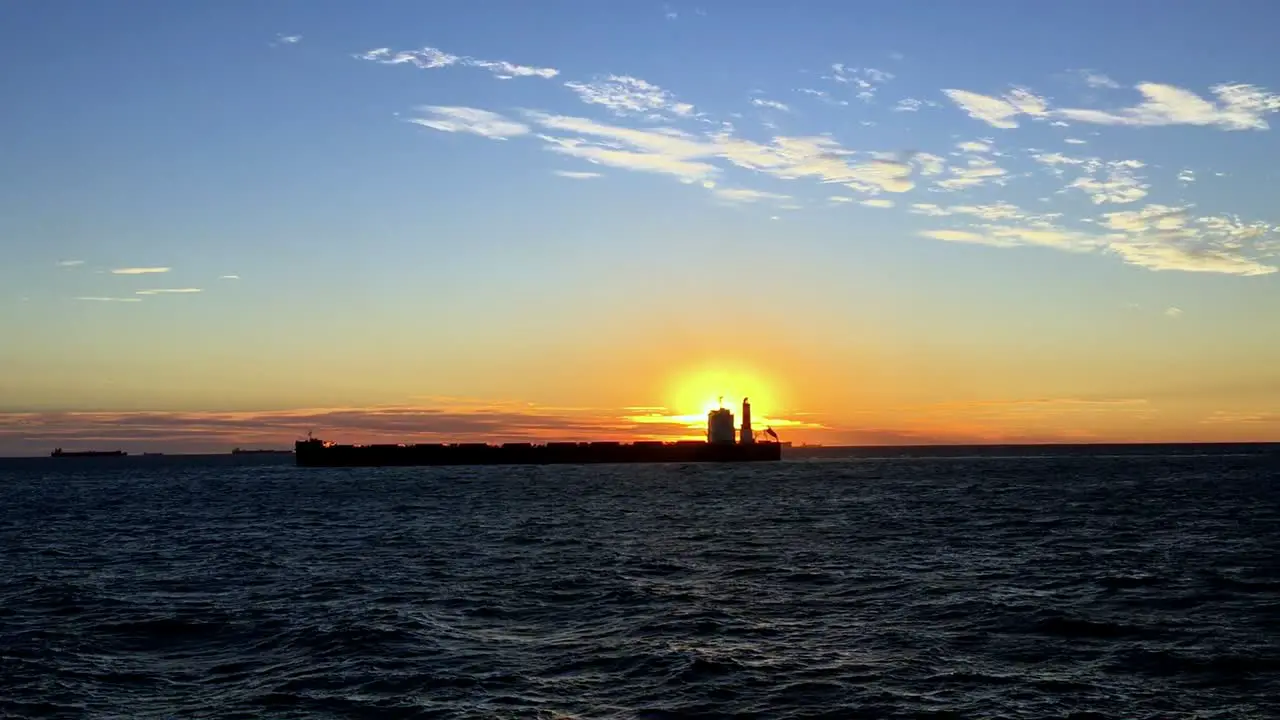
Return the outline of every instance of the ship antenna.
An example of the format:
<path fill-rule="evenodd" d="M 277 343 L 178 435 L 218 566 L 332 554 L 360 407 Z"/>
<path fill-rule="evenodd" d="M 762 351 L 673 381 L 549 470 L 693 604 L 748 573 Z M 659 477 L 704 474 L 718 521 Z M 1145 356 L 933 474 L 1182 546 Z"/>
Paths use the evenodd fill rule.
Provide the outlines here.
<path fill-rule="evenodd" d="M 718 398 L 718 402 L 721 408 L 723 408 L 723 396 L 719 396 Z"/>

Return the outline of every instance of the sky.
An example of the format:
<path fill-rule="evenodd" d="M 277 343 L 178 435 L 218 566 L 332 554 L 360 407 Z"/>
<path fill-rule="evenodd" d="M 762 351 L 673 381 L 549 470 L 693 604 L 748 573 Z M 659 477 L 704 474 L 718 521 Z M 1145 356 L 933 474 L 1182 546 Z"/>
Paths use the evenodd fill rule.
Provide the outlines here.
<path fill-rule="evenodd" d="M 0 5 L 0 277 L 0 455 L 44 454 L 53 448 L 218 453 L 236 446 L 285 447 L 308 432 L 337 441 L 702 438 L 707 409 L 751 397 L 755 422 L 798 444 L 1280 440 L 1280 139 L 1280 52 L 1272 41 L 1280 6 L 1264 0 L 1225 3 L 1109 2 L 468 2 L 11 2 Z"/>

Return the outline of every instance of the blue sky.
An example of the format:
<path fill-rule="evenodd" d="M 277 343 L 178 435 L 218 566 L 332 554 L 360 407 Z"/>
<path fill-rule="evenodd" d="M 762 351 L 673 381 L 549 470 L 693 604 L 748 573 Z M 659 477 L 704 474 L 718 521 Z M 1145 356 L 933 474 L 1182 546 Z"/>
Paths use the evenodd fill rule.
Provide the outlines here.
<path fill-rule="evenodd" d="M 1155 365 L 1182 368 L 1150 392 L 1173 392 L 1210 365 L 1251 387 L 1267 385 L 1280 342 L 1267 319 L 1280 310 L 1280 216 L 1276 209 L 1280 65 L 1271 35 L 1280 11 L 1274 3 L 1012 2 L 599 3 L 247 2 L 7 3 L 0 7 L 1 91 L 10 101 L 0 119 L 0 331 L 21 341 L 0 352 L 0 409 L 352 405 L 415 391 L 547 400 L 583 376 L 579 367 L 554 382 L 520 384 L 495 356 L 517 357 L 540 372 L 607 362 L 621 346 L 633 356 L 673 337 L 703 354 L 741 337 L 750 317 L 779 328 L 773 343 L 843 363 L 862 337 L 883 362 L 929 352 L 999 370 L 1012 354 L 1024 369 L 1052 355 L 1042 372 L 993 392 L 1114 393 Z M 1093 378 L 1068 382 L 1059 362 L 1102 366 Z M 253 389 L 227 394 L 208 389 L 221 382 Z M 349 379 L 386 371 L 384 384 Z M 335 335 L 375 353 L 334 346 Z"/>

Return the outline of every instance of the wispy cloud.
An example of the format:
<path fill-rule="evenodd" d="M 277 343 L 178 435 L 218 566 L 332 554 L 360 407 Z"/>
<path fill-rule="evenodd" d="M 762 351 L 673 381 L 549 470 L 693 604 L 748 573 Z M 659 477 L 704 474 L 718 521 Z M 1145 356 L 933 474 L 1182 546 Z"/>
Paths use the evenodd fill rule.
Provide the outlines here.
<path fill-rule="evenodd" d="M 61 267 L 72 267 L 79 266 L 83 265 L 85 261 L 76 259 L 72 259 L 68 260 L 63 260 L 57 261 L 57 265 Z"/>
<path fill-rule="evenodd" d="M 789 106 L 781 102 L 759 98 L 753 98 L 751 101 L 752 105 L 759 107 L 767 108 L 786 112 L 790 112 L 791 110 Z"/>
<path fill-rule="evenodd" d="M 678 102 L 668 91 L 641 79 L 629 76 L 610 75 L 587 83 L 572 81 L 566 82 L 564 86 L 575 92 L 583 102 L 604 106 L 616 115 L 643 115 L 661 119 L 666 112 L 683 118 L 694 115 L 694 106 L 688 103 Z"/>
<path fill-rule="evenodd" d="M 1079 70 L 1078 74 L 1083 83 L 1091 88 L 1100 89 L 1119 89 L 1121 85 L 1106 75 L 1088 70 Z"/>
<path fill-rule="evenodd" d="M 906 98 L 899 101 L 892 109 L 894 112 L 916 112 L 925 107 L 938 107 L 938 103 L 930 100 L 923 100 L 912 98 Z"/>
<path fill-rule="evenodd" d="M 832 75 L 822 77 L 843 85 L 850 86 L 856 90 L 855 97 L 866 102 L 872 102 L 879 87 L 893 79 L 895 75 L 891 73 L 872 68 L 860 68 L 850 67 L 840 63 L 836 63 L 831 66 Z"/>
<path fill-rule="evenodd" d="M 179 294 L 201 293 L 203 289 L 195 288 L 173 288 L 171 289 L 155 289 L 139 290 L 134 294 L 141 295 Z"/>
<path fill-rule="evenodd" d="M 1260 222 L 1245 223 L 1228 216 L 1191 217 L 1185 208 L 1151 204 L 1140 210 L 1104 213 L 1091 231 L 1075 230 L 1063 225 L 1060 213 L 1035 214 L 1027 212 L 1010 203 L 998 202 L 985 205 L 957 205 L 944 208 L 933 204 L 913 204 L 911 213 L 934 217 L 971 217 L 980 221 L 966 227 L 924 230 L 921 235 L 932 239 L 1002 247 L 1038 246 L 1073 252 L 1103 252 L 1118 256 L 1129 264 L 1152 270 L 1172 270 L 1247 275 L 1261 275 L 1276 272 L 1277 268 L 1262 262 L 1260 249 L 1269 238 L 1275 238 L 1280 229 Z"/>
<path fill-rule="evenodd" d="M 241 279 L 239 275 L 232 274 L 230 275 L 225 275 L 219 276 L 219 279 L 226 280 L 239 280 Z"/>
<path fill-rule="evenodd" d="M 141 299 L 137 298 L 100 297 L 98 296 L 82 296 L 74 298 L 77 299 L 75 300 L 97 302 L 141 302 Z"/>
<path fill-rule="evenodd" d="M 424 106 L 417 109 L 428 117 L 410 118 L 409 122 L 437 130 L 454 133 L 458 132 L 474 134 L 496 140 L 506 140 L 507 138 L 527 134 L 530 130 L 528 126 L 506 118 L 493 112 L 466 107 L 438 106 Z"/>
<path fill-rule="evenodd" d="M 1194 171 L 1190 169 L 1183 169 L 1178 173 L 1177 178 L 1178 181 L 1183 184 L 1189 184 L 1195 181 L 1196 177 Z"/>
<path fill-rule="evenodd" d="M 1109 249 L 1131 264 L 1154 270 L 1170 270 L 1248 275 L 1264 275 L 1276 272 L 1278 268 L 1263 261 L 1261 249 L 1280 232 L 1280 228 L 1261 222 L 1246 223 L 1233 216 L 1191 216 L 1187 208 L 1153 204 L 1138 210 L 1107 213 L 1102 216 L 1102 225 L 1114 233 L 1109 242 Z"/>
<path fill-rule="evenodd" d="M 291 45 L 299 43 L 302 39 L 302 35 L 290 35 L 278 34 L 273 45 Z"/>
<path fill-rule="evenodd" d="M 896 153 L 846 148 L 829 133 L 787 137 L 776 130 L 766 142 L 745 138 L 731 122 L 720 122 L 651 83 L 626 75 L 606 75 L 593 80 L 564 83 L 584 102 L 630 120 L 606 121 L 529 109 L 522 110 L 518 120 L 477 108 L 430 106 L 413 122 L 446 132 L 467 132 L 495 138 L 532 137 L 548 151 L 601 166 L 665 175 L 710 190 L 717 201 L 739 204 L 777 201 L 779 209 L 799 208 L 798 195 L 723 185 L 725 178 L 744 170 L 776 180 L 840 184 L 854 193 L 830 196 L 828 203 L 860 202 L 868 207 L 891 208 L 900 205 L 884 195 L 909 192 L 922 183 L 930 192 L 974 191 L 988 185 L 1005 185 L 1032 174 L 1017 169 L 1018 156 L 997 149 L 991 137 L 958 142 L 946 157 L 918 151 Z M 1074 252 L 1107 252 L 1130 264 L 1151 269 L 1180 269 L 1238 274 L 1274 272 L 1268 257 L 1280 256 L 1280 240 L 1270 236 L 1247 241 L 1255 226 L 1233 231 L 1205 216 L 1188 223 L 1180 234 L 1115 229 L 1105 217 L 1065 220 L 1060 213 L 1028 213 L 1008 203 L 978 202 L 979 192 L 973 192 L 974 202 L 949 204 L 909 203 L 909 214 L 951 219 L 958 226 L 926 228 L 924 237 L 1002 247 L 1039 246 Z M 1110 160 L 1034 150 L 1027 153 L 1044 171 L 1062 180 L 1060 189 L 1050 196 L 1040 193 L 1042 203 L 1067 194 L 1081 194 L 1094 206 L 1139 204 L 1151 188 L 1143 174 L 1146 164 L 1135 159 Z M 1086 122 L 1090 120 L 1051 108 L 1049 100 L 1024 87 L 1014 87 L 994 97 L 953 88 L 943 91 L 961 110 L 995 128 L 1015 128 L 1025 118 L 1066 125 L 1060 118 Z M 1272 97 L 1249 86 L 1219 86 L 1217 111 L 1270 113 Z M 871 91 L 893 77 L 887 72 L 836 65 L 826 79 L 855 91 Z M 436 51 L 382 56 L 373 59 L 435 67 L 461 63 L 459 58 Z M 561 177 L 584 180 L 601 176 L 594 170 L 552 170 Z M 756 107 L 787 108 L 786 104 L 757 95 L 751 101 Z M 829 102 L 832 92 L 803 87 L 797 91 Z M 1113 112 L 1134 119 L 1153 116 L 1154 109 Z M 1072 147 L 1087 145 L 1084 139 L 1069 137 L 1062 140 Z M 1178 177 L 1184 185 L 1193 177 L 1188 171 Z M 683 125 L 686 119 L 698 119 L 703 125 Z M 1095 77 L 1090 87 L 1107 86 Z"/>
<path fill-rule="evenodd" d="M 764 200 L 790 200 L 791 196 L 787 195 L 750 189 L 734 188 L 715 188 L 712 193 L 717 197 L 723 200 L 736 203 L 752 203 Z"/>
<path fill-rule="evenodd" d="M 797 92 L 815 97 L 827 104 L 838 106 L 848 106 L 850 101 L 832 98 L 829 92 L 810 88 L 798 88 Z"/>
<path fill-rule="evenodd" d="M 1175 307 L 1169 307 L 1164 311 L 1164 315 L 1172 319 L 1178 319 L 1183 315 L 1183 311 L 1179 308 Z"/>
<path fill-rule="evenodd" d="M 966 166 L 951 165 L 949 176 L 934 183 L 939 188 L 945 190 L 958 190 L 972 188 L 1001 178 L 1007 174 L 1006 170 L 1000 167 L 993 161 L 984 158 L 974 157 L 969 159 Z"/>
<path fill-rule="evenodd" d="M 1112 111 L 1068 108 L 1056 111 L 1062 116 L 1080 122 L 1111 125 L 1148 126 L 1177 125 L 1213 126 L 1226 130 L 1265 130 L 1270 128 L 1263 115 L 1280 111 L 1280 96 L 1249 84 L 1221 84 L 1210 88 L 1217 100 L 1208 100 L 1189 90 L 1166 84 L 1144 82 L 1135 86 L 1145 100 L 1137 105 Z"/>
<path fill-rule="evenodd" d="M 506 80 L 522 77 L 537 77 L 549 79 L 558 75 L 559 71 L 553 68 L 520 65 L 503 60 L 494 61 L 450 54 L 435 48 L 425 47 L 419 50 L 393 51 L 388 48 L 378 48 L 356 56 L 357 58 L 383 64 L 408 64 L 421 69 L 437 69 L 456 65 L 483 69 L 487 70 L 499 79 Z"/>
<path fill-rule="evenodd" d="M 1280 413 L 1264 411 L 1251 412 L 1227 411 L 1218 410 L 1201 420 L 1202 423 L 1211 424 L 1271 424 L 1280 423 Z"/>
<path fill-rule="evenodd" d="M 911 206 L 910 212 L 914 214 L 937 217 L 952 215 L 950 211 L 935 204 L 927 203 L 916 203 Z"/>
<path fill-rule="evenodd" d="M 964 110 L 972 117 L 981 120 L 995 128 L 1010 129 L 1019 127 L 1016 117 L 1026 115 L 1036 118 L 1043 118 L 1048 116 L 1047 101 L 1024 88 L 1017 87 L 1000 97 L 993 97 L 958 89 L 944 89 L 943 92 L 959 107 Z"/>
<path fill-rule="evenodd" d="M 168 267 L 128 267 L 110 270 L 112 274 L 121 275 L 136 275 L 147 274 L 166 273 L 172 269 Z"/>
<path fill-rule="evenodd" d="M 1137 105 L 1113 110 L 1074 108 L 1050 109 L 1048 101 L 1023 88 L 1017 88 L 998 98 L 964 90 L 948 89 L 943 91 L 954 103 L 972 116 L 996 128 L 1009 129 L 1018 127 L 1017 117 L 1024 115 L 1039 118 L 1053 117 L 1094 124 L 1140 126 L 1183 125 L 1214 126 L 1227 130 L 1264 130 L 1270 128 L 1263 116 L 1280 111 L 1280 96 L 1250 84 L 1220 84 L 1210 88 L 1217 100 L 1208 100 L 1189 90 L 1161 83 L 1144 82 L 1134 86 L 1145 99 Z"/>
<path fill-rule="evenodd" d="M 1121 204 L 1135 202 L 1146 196 L 1149 185 L 1143 182 L 1134 175 L 1134 170 L 1145 165 L 1139 161 L 1131 160 L 1104 163 L 1102 169 L 1106 171 L 1105 177 L 1099 177 L 1096 169 L 1088 176 L 1076 178 L 1068 187 L 1081 190 L 1088 195 L 1094 204 L 1114 203 Z"/>
<path fill-rule="evenodd" d="M 776 137 L 767 145 L 736 137 L 726 131 L 699 136 L 672 128 L 641 130 L 600 123 L 590 119 L 528 111 L 525 116 L 548 131 L 575 134 L 579 137 L 540 136 L 550 150 L 598 163 L 640 171 L 670 174 L 689 182 L 711 179 L 721 171 L 712 160 L 721 160 L 738 167 L 789 180 L 809 178 L 825 183 L 838 183 L 864 193 L 904 192 L 914 187 L 912 162 L 877 156 L 858 164 L 847 160 L 854 154 L 829 137 Z"/>
<path fill-rule="evenodd" d="M 688 182 L 709 179 L 719 171 L 715 166 L 702 160 L 710 154 L 702 141 L 687 133 L 672 129 L 638 130 L 596 122 L 590 119 L 548 114 L 538 111 L 527 111 L 526 116 L 545 129 L 554 132 L 575 133 L 581 137 L 559 137 L 548 135 L 538 135 L 551 151 L 584 159 L 590 162 L 632 170 L 673 175 Z M 591 141 L 582 135 L 598 138 Z"/>

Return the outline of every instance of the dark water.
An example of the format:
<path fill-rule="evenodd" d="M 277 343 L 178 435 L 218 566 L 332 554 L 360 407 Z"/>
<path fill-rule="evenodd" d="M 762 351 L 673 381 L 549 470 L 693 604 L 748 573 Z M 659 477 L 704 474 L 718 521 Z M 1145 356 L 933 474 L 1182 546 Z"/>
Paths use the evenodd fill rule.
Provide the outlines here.
<path fill-rule="evenodd" d="M 272 460 L 34 461 L 0 466 L 0 717 L 351 717 L 668 718 L 683 717 L 838 718 L 1280 718 L 1280 493 L 1274 457 L 1044 457 L 1038 458 L 835 460 L 744 466 L 347 470 L 299 470 Z"/>

